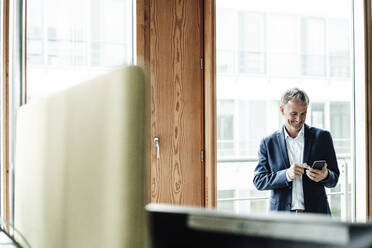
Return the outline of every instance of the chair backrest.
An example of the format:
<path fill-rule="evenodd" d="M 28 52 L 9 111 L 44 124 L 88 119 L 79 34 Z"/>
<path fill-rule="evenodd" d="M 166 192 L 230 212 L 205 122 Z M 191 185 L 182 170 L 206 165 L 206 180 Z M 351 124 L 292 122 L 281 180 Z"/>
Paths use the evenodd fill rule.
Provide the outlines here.
<path fill-rule="evenodd" d="M 25 237 L 32 247 L 42 248 L 93 247 L 145 247 L 147 243 L 147 222 L 144 208 L 145 202 L 145 182 L 146 146 L 147 132 L 149 125 L 147 101 L 147 86 L 143 70 L 135 66 L 127 66 L 69 89 L 21 107 L 17 115 L 15 174 L 15 226 Z"/>

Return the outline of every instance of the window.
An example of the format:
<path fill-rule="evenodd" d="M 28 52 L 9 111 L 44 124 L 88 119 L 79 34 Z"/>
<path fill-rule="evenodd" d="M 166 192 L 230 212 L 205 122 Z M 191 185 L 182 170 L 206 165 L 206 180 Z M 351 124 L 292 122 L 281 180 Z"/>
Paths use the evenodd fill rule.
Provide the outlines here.
<path fill-rule="evenodd" d="M 43 37 L 44 33 L 41 27 L 42 23 L 42 15 L 38 15 L 34 14 L 34 16 L 28 15 L 28 20 L 29 24 L 27 28 L 27 49 L 28 63 L 33 64 L 42 64 L 44 55 L 43 53 L 44 41 Z M 32 4 L 28 4 L 27 9 L 28 7 L 28 13 L 39 13 L 42 8 L 42 0 L 35 0 Z"/>
<path fill-rule="evenodd" d="M 268 36 L 267 41 L 269 50 L 270 58 L 267 60 L 269 73 L 276 76 L 287 76 L 289 75 L 294 76 L 298 76 L 300 69 L 299 65 L 300 60 L 299 55 L 299 41 L 300 37 L 299 33 L 299 29 L 296 22 L 297 18 L 296 16 L 288 15 L 280 15 L 277 14 L 268 16 Z"/>
<path fill-rule="evenodd" d="M 238 34 L 239 38 L 238 64 L 240 73 L 254 73 L 261 74 L 265 73 L 266 69 L 265 62 L 265 22 L 264 15 L 260 14 L 245 12 L 239 12 L 239 18 L 238 22 L 239 30 Z"/>
<path fill-rule="evenodd" d="M 333 135 L 334 146 L 337 153 L 342 154 L 349 153 L 351 145 L 350 132 L 351 132 L 350 127 L 350 102 L 332 102 L 330 105 L 330 117 L 331 131 Z"/>
<path fill-rule="evenodd" d="M 28 100 L 35 99 L 56 91 L 67 88 L 119 66 L 133 62 L 133 25 L 132 0 L 106 0 L 76 1 L 36 0 L 28 2 L 27 17 L 27 86 Z"/>
<path fill-rule="evenodd" d="M 316 127 L 324 129 L 325 125 L 324 110 L 324 103 L 312 103 L 310 107 L 311 111 L 311 125 Z"/>
<path fill-rule="evenodd" d="M 354 177 L 353 142 L 352 137 L 354 117 L 353 112 L 354 97 L 352 93 L 354 85 L 352 60 L 354 55 L 350 38 L 352 34 L 351 26 L 353 20 L 351 0 L 337 1 L 338 9 L 332 8 L 333 4 L 327 4 L 306 0 L 302 0 L 289 3 L 271 0 L 253 1 L 231 1 L 217 0 L 216 34 L 217 52 L 217 145 L 217 189 L 218 193 L 217 207 L 236 212 L 267 213 L 270 191 L 257 191 L 253 184 L 254 170 L 257 164 L 257 154 L 261 139 L 282 127 L 283 121 L 279 108 L 281 94 L 288 88 L 297 87 L 304 89 L 310 97 L 306 124 L 330 131 L 333 139 L 340 171 L 340 177 L 337 187 L 326 190 L 333 216 L 346 220 L 353 219 L 355 181 Z M 235 63 L 233 51 L 237 51 L 237 58 Z M 230 196 L 223 195 L 230 191 Z"/>
<path fill-rule="evenodd" d="M 262 138 L 265 133 L 266 127 L 266 117 L 261 114 L 266 112 L 266 102 L 262 101 L 248 101 L 244 100 L 239 102 L 237 117 L 239 125 L 236 130 L 237 132 L 238 146 L 239 148 L 237 156 L 240 157 L 255 157 L 257 153 L 257 148 Z M 260 121 L 257 121 L 256 117 L 260 117 Z"/>
<path fill-rule="evenodd" d="M 344 20 L 329 20 L 328 25 L 328 40 L 329 62 L 329 71 L 330 77 L 339 78 L 346 78 L 350 77 L 350 53 L 349 49 L 350 45 L 349 30 L 348 22 Z"/>
<path fill-rule="evenodd" d="M 218 116 L 218 125 L 219 127 L 217 135 L 217 142 L 218 146 L 219 156 L 233 156 L 234 152 L 234 132 L 233 134 L 234 128 L 234 114 L 233 116 L 234 108 L 234 102 L 230 100 L 222 100 L 218 102 L 217 108 L 221 114 Z"/>
<path fill-rule="evenodd" d="M 236 38 L 234 30 L 234 20 L 235 16 L 233 11 L 229 9 L 221 9 L 217 11 L 217 15 L 224 17 L 215 21 L 217 21 L 217 25 L 221 28 L 221 32 L 217 34 L 217 44 L 216 42 L 217 50 L 217 68 L 220 73 L 233 73 L 235 69 L 235 59 L 236 57 L 235 46 L 231 46 L 231 44 L 235 44 L 235 38 Z"/>
<path fill-rule="evenodd" d="M 220 190 L 218 193 L 218 198 L 221 199 L 221 205 L 220 203 L 219 209 L 224 210 L 231 211 L 233 208 L 234 203 L 232 201 L 228 201 L 230 199 L 234 198 L 234 190 Z M 227 201 L 223 201 L 226 200 L 228 200 Z"/>
<path fill-rule="evenodd" d="M 325 20 L 322 18 L 313 18 L 304 17 L 302 20 L 302 41 L 301 45 L 302 49 L 302 74 L 308 76 L 326 76 L 326 65 L 325 34 Z"/>

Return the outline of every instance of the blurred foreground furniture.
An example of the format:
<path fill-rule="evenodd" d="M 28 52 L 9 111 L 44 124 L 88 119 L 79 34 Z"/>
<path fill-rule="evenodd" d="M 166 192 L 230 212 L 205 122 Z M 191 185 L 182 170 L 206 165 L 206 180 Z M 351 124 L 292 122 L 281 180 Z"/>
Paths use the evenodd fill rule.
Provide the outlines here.
<path fill-rule="evenodd" d="M 145 198 L 145 187 L 146 133 L 148 126 L 145 77 L 142 68 L 130 66 L 112 72 L 69 89 L 21 107 L 17 116 L 17 128 L 15 174 L 15 227 L 24 235 L 31 247 L 40 248 L 96 247 L 127 248 L 145 247 L 147 243 L 147 227 L 144 208 Z"/>
<path fill-rule="evenodd" d="M 150 204 L 145 207 L 149 213 L 149 225 L 151 228 L 151 242 L 154 248 L 171 248 L 175 247 L 180 248 L 198 247 L 229 248 L 273 248 L 363 248 L 372 247 L 372 223 L 363 224 L 343 222 L 336 220 L 324 215 L 306 214 L 301 214 L 297 215 L 293 214 L 280 212 L 267 215 L 241 215 L 199 208 L 180 207 L 160 204 Z"/>

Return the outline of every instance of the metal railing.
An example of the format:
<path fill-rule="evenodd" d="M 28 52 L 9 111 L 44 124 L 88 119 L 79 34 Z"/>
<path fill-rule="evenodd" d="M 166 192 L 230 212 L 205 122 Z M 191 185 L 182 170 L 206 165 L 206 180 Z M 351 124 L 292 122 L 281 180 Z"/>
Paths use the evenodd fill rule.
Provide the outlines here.
<path fill-rule="evenodd" d="M 350 211 L 350 197 L 348 193 L 349 192 L 348 175 L 348 162 L 351 158 L 350 154 L 340 154 L 336 156 L 338 161 L 342 161 L 341 167 L 339 163 L 340 175 L 344 181 L 338 183 L 341 183 L 341 190 L 337 192 L 327 192 L 327 196 L 332 196 L 336 195 L 345 196 L 345 199 L 343 205 L 342 203 L 346 218 L 349 218 Z M 246 201 L 265 200 L 269 200 L 270 196 L 269 195 L 263 196 L 241 197 L 235 197 L 223 198 L 217 199 L 217 202 L 229 202 Z M 243 157 L 239 158 L 221 158 L 217 159 L 217 163 L 237 163 L 258 162 L 258 159 L 255 157 Z"/>

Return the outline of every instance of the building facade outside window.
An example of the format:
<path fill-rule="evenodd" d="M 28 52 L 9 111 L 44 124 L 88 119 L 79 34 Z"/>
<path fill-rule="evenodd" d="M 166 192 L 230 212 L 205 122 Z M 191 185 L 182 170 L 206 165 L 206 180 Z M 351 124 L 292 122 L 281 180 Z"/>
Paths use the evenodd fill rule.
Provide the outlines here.
<path fill-rule="evenodd" d="M 239 73 L 245 73 L 264 74 L 266 71 L 266 65 L 265 40 L 266 42 L 265 33 L 265 17 L 263 14 L 246 12 L 238 12 L 238 21 L 239 31 L 238 46 L 239 50 L 237 55 L 238 59 L 237 63 L 239 67 L 238 68 Z"/>
<path fill-rule="evenodd" d="M 325 77 L 326 73 L 326 51 L 325 46 L 326 42 L 325 31 L 325 18 L 319 18 L 301 17 L 301 51 L 302 56 L 301 65 L 302 75 L 307 76 L 312 76 Z"/>

